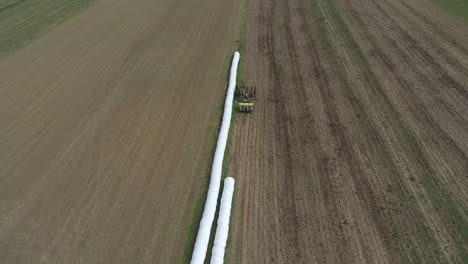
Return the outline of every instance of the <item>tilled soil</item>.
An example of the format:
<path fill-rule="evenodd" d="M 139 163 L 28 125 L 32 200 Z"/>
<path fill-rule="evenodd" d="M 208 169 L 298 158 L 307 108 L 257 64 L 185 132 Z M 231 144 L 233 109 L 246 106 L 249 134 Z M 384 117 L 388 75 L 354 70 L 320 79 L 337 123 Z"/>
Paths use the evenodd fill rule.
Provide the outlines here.
<path fill-rule="evenodd" d="M 464 263 L 468 260 L 468 186 L 468 48 L 468 28 L 424 0 L 373 0 L 369 1 L 347 0 L 250 0 L 247 30 L 246 73 L 246 84 L 258 87 L 255 113 L 238 115 L 233 130 L 229 172 L 237 181 L 228 252 L 229 263 Z"/>
<path fill-rule="evenodd" d="M 221 107 L 217 103 L 224 94 L 228 69 L 236 43 L 235 39 L 240 16 L 240 6 L 236 1 L 220 0 L 183 1 L 179 0 L 99 0 L 91 7 L 34 42 L 0 61 L 0 263 L 179 263 L 190 254 L 200 210 L 207 184 Z"/>

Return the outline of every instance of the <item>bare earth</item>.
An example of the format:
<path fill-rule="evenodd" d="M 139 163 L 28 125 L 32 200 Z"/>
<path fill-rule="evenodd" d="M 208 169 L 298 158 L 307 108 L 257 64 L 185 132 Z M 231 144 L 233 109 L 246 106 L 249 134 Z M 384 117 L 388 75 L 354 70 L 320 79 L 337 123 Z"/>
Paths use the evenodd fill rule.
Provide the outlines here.
<path fill-rule="evenodd" d="M 195 238 L 189 227 L 194 220 L 196 200 L 203 198 L 211 161 L 219 112 L 217 101 L 224 93 L 227 70 L 234 47 L 241 5 L 231 0 L 205 0 L 193 1 L 171 0 L 100 0 L 89 9 L 22 49 L 0 61 L 0 263 L 181 263 L 186 247 Z"/>
<path fill-rule="evenodd" d="M 257 108 L 252 115 L 238 114 L 233 130 L 229 172 L 237 181 L 228 252 L 228 263 L 468 263 L 468 28 L 424 0 L 311 0 L 250 0 L 247 28 L 247 55 L 246 84 L 258 86 Z"/>

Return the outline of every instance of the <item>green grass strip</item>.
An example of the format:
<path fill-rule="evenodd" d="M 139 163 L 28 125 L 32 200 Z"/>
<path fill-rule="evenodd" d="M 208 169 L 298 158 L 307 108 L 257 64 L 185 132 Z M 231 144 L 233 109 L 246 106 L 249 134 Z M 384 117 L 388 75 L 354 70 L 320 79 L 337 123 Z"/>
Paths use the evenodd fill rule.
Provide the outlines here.
<path fill-rule="evenodd" d="M 465 23 L 468 23 L 468 0 L 429 0 L 433 3 L 448 13 L 457 18 Z"/>
<path fill-rule="evenodd" d="M 51 30 L 69 18 L 75 15 L 95 1 L 93 0 L 4 0 L 0 0 L 0 57 L 7 55 L 15 50 L 24 46 L 42 34 Z"/>

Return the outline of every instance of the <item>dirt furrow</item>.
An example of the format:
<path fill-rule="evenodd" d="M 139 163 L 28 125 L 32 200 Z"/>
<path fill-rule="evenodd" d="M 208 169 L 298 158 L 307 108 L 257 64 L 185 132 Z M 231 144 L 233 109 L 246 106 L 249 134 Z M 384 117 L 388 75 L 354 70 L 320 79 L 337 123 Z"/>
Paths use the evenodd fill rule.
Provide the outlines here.
<path fill-rule="evenodd" d="M 234 218 L 234 225 L 242 225 L 243 239 L 233 238 L 232 243 L 242 245 L 237 253 L 241 263 L 382 263 L 411 262 L 415 263 L 460 262 L 463 258 L 462 248 L 466 247 L 460 227 L 466 222 L 463 212 L 464 182 L 467 126 L 464 113 L 466 106 L 462 84 L 465 77 L 466 55 L 457 40 L 447 40 L 440 34 L 430 32 L 431 25 L 406 17 L 413 14 L 397 3 L 347 1 L 251 0 L 247 39 L 247 66 L 246 83 L 258 85 L 260 94 L 255 112 L 249 116 L 239 115 L 236 125 L 245 130 L 256 130 L 255 136 L 263 138 L 266 145 L 255 153 L 263 159 L 241 156 L 233 150 L 230 154 L 237 165 L 254 160 L 254 166 L 266 169 L 239 175 L 246 185 L 238 187 L 257 194 L 255 200 L 248 197 L 236 198 L 246 209 L 242 218 Z M 248 140 L 237 136 L 232 145 L 246 145 Z M 445 224 L 446 219 L 452 217 L 454 224 Z M 442 94 L 442 99 L 433 95 L 435 91 Z M 413 36 L 407 34 L 415 30 L 421 31 Z M 459 52 L 462 56 L 454 56 L 450 51 Z M 234 174 L 240 170 L 229 167 Z M 246 124 L 241 120 L 256 120 Z"/>

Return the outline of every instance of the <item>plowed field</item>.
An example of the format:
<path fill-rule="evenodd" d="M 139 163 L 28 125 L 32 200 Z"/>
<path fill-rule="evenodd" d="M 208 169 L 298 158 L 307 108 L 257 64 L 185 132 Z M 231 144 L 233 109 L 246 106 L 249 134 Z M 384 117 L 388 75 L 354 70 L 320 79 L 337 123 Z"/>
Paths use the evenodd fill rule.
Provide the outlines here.
<path fill-rule="evenodd" d="M 258 87 L 255 113 L 238 115 L 233 130 L 229 172 L 237 181 L 228 257 L 230 263 L 468 263 L 468 27 L 425 0 L 250 0 L 247 27 L 245 84 Z"/>

